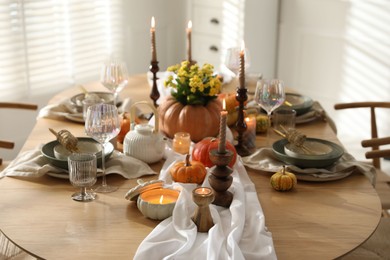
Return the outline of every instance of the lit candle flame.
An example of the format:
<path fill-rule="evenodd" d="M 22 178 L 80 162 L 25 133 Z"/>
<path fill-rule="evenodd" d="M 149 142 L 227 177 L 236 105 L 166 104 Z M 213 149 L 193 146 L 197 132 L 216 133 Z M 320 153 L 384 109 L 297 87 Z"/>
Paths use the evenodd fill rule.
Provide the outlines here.
<path fill-rule="evenodd" d="M 161 195 L 159 203 L 162 204 L 163 204 L 163 201 L 164 195 Z"/>
<path fill-rule="evenodd" d="M 242 40 L 241 45 L 241 52 L 244 53 L 245 51 L 245 45 L 244 40 Z"/>
<path fill-rule="evenodd" d="M 187 28 L 190 29 L 192 28 L 192 22 L 191 19 L 188 23 L 188 24 Z"/>
<path fill-rule="evenodd" d="M 226 102 L 224 97 L 223 102 L 223 110 L 226 110 Z"/>
<path fill-rule="evenodd" d="M 155 27 L 155 20 L 154 15 L 151 19 L 151 26 L 153 30 Z"/>

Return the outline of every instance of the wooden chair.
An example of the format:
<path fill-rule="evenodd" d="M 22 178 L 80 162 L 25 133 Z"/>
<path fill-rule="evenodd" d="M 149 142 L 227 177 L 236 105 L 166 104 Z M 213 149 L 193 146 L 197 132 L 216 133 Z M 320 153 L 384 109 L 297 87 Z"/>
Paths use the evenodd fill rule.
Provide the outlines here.
<path fill-rule="evenodd" d="M 0 109 L 15 109 L 32 110 L 36 111 L 38 108 L 38 106 L 34 104 L 23 103 L 11 102 L 0 102 Z M 11 149 L 13 149 L 15 144 L 14 142 L 5 140 L 0 140 L 0 148 Z M 0 166 L 1 166 L 3 162 L 2 158 L 0 158 Z"/>
<path fill-rule="evenodd" d="M 378 138 L 377 120 L 376 113 L 376 109 L 381 108 L 390 109 L 390 102 L 353 102 L 351 103 L 343 103 L 335 104 L 334 108 L 337 110 L 344 109 L 361 108 L 365 108 L 370 109 L 370 113 L 371 117 L 370 121 L 371 129 L 371 138 L 367 138 L 367 140 L 363 140 L 361 143 L 363 147 L 371 147 L 371 151 L 365 153 L 366 159 L 372 159 L 372 164 L 377 170 L 377 175 L 375 188 L 381 200 L 383 210 L 384 214 L 388 216 L 388 210 L 390 210 L 390 177 L 385 173 L 381 170 L 381 166 L 380 159 L 384 157 L 390 157 L 390 150 L 380 150 L 378 146 L 384 145 L 390 143 L 390 137 L 386 137 Z"/>
<path fill-rule="evenodd" d="M 389 235 L 390 237 L 390 220 L 389 216 L 390 204 L 390 177 L 381 170 L 381 166 L 380 159 L 384 157 L 390 157 L 390 149 L 379 149 L 380 146 L 390 144 L 390 137 L 386 137 L 378 138 L 378 133 L 376 119 L 376 108 L 390 108 L 390 102 L 354 102 L 350 103 L 337 104 L 333 107 L 337 110 L 339 109 L 360 108 L 369 108 L 371 113 L 371 138 L 362 141 L 361 144 L 364 147 L 371 147 L 371 151 L 367 151 L 364 156 L 368 159 L 372 159 L 372 164 L 376 169 L 377 175 L 375 188 L 381 201 L 383 212 L 382 217 L 376 230 L 368 240 L 354 250 L 342 257 L 337 259 L 341 260 L 368 259 L 387 259 L 390 254 Z"/>
<path fill-rule="evenodd" d="M 334 107 L 337 110 L 343 109 L 362 108 L 368 108 L 370 109 L 371 119 L 370 123 L 371 127 L 371 138 L 369 139 L 373 139 L 378 138 L 377 121 L 376 113 L 376 109 L 381 108 L 386 108 L 390 109 L 390 102 L 352 102 L 350 103 L 343 103 L 335 104 Z M 380 158 L 372 158 L 373 160 L 373 164 L 376 168 L 380 169 L 381 168 L 380 163 Z M 375 142 L 373 146 L 371 146 L 373 150 L 378 150 L 378 146 Z"/>
<path fill-rule="evenodd" d="M 17 246 L 8 239 L 0 230 L 0 259 L 21 259 L 25 260 L 36 259 L 36 258 L 32 256 Z M 19 109 L 36 111 L 38 108 L 38 106 L 34 104 L 21 103 L 13 102 L 0 102 L 0 109 Z M 5 140 L 0 140 L 0 148 L 13 149 L 15 144 L 14 142 Z M 1 166 L 3 163 L 3 161 L 0 157 L 0 172 L 1 170 Z"/>

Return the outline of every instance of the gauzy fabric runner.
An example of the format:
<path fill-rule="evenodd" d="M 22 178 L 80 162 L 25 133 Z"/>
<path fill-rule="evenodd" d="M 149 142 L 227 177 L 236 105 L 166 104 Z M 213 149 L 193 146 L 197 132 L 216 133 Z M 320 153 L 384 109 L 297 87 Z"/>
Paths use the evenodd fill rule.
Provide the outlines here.
<path fill-rule="evenodd" d="M 167 158 L 159 177 L 174 188 L 181 190 L 181 191 L 172 216 L 162 221 L 144 240 L 139 246 L 134 259 L 224 259 L 276 259 L 273 243 L 272 236 L 265 226 L 265 219 L 254 185 L 249 178 L 242 162 L 238 159 L 234 167 L 232 185 L 229 190 L 234 194 L 233 201 L 229 209 L 211 204 L 210 208 L 214 226 L 206 233 L 197 232 L 197 227 L 191 219 L 197 206 L 192 199 L 192 190 L 198 186 L 194 184 L 173 183 L 168 169 L 178 160 L 183 160 L 183 158 Z M 202 186 L 209 187 L 208 178 L 210 168 Z"/>

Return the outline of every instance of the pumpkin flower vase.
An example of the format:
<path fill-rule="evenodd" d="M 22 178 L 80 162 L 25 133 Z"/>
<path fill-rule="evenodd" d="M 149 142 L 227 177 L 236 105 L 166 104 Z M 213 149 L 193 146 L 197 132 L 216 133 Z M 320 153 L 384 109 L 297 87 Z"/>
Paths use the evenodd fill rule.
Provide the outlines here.
<path fill-rule="evenodd" d="M 172 87 L 171 96 L 166 97 L 159 107 L 160 130 L 169 138 L 173 138 L 175 133 L 180 132 L 189 132 L 192 142 L 197 142 L 208 136 L 216 136 L 219 131 L 220 112 L 222 109 L 222 105 L 217 96 L 221 88 L 221 82 L 217 76 L 213 74 L 213 66 L 209 64 L 204 64 L 201 68 L 196 64 L 190 66 L 189 61 L 185 61 L 180 64 L 169 67 L 168 71 L 174 72 L 175 76 L 171 75 L 165 82 L 165 87 Z"/>

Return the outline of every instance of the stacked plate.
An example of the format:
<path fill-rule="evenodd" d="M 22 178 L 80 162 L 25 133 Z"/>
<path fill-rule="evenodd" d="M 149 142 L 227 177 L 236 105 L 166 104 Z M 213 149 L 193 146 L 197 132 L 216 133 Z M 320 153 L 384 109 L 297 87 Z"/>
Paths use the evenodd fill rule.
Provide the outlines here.
<path fill-rule="evenodd" d="M 52 165 L 63 169 L 68 169 L 68 165 L 67 158 L 70 152 L 64 148 L 57 140 L 55 140 L 44 145 L 41 150 L 42 154 L 47 158 Z M 95 153 L 97 156 L 97 162 L 98 166 L 100 168 L 102 155 L 100 145 L 98 142 L 91 138 L 82 137 L 78 137 L 78 147 L 80 152 Z M 105 160 L 106 160 L 110 157 L 114 150 L 114 146 L 110 143 L 105 144 L 105 152 L 104 150 Z"/>
<path fill-rule="evenodd" d="M 333 164 L 339 160 L 344 153 L 343 148 L 336 144 L 332 142 L 320 139 L 312 138 L 307 138 L 304 144 L 305 148 L 296 147 L 289 143 L 286 139 L 282 139 L 274 143 L 272 148 L 274 153 L 277 158 L 287 164 L 295 165 L 301 168 L 324 168 Z"/>

